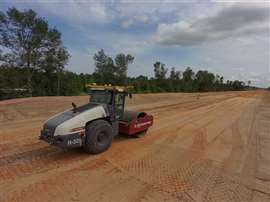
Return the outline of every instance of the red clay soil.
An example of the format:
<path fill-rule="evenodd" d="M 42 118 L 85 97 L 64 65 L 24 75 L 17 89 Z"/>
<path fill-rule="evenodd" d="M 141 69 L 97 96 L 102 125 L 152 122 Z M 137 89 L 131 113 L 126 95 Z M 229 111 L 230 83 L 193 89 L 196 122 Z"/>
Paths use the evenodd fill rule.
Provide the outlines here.
<path fill-rule="evenodd" d="M 251 91 L 249 92 L 236 92 L 192 94 L 179 93 L 157 94 L 145 94 L 135 95 L 133 100 L 128 100 L 128 110 L 142 110 L 154 115 L 155 120 L 154 125 L 143 138 L 130 138 L 123 136 L 117 136 L 109 150 L 99 155 L 89 155 L 78 149 L 65 151 L 39 140 L 38 135 L 44 121 L 52 115 L 71 107 L 71 101 L 79 105 L 88 102 L 88 96 L 68 97 L 44 97 L 9 100 L 0 102 L 0 201 L 214 201 L 270 201 L 270 93 L 265 91 Z"/>

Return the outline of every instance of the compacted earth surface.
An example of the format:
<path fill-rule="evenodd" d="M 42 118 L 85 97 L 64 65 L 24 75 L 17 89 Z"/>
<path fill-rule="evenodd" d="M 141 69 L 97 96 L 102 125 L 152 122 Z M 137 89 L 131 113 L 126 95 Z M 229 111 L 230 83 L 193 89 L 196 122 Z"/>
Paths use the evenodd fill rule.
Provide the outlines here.
<path fill-rule="evenodd" d="M 132 138 L 124 136 L 115 137 L 111 148 L 104 153 L 97 155 L 86 154 L 81 149 L 63 150 L 39 140 L 38 135 L 44 121 L 54 114 L 72 107 L 70 102 L 74 102 L 78 105 L 88 102 L 88 96 L 68 97 L 43 97 L 9 100 L 0 102 L 0 201 L 169 201 L 270 201 L 270 92 L 264 91 L 247 91 L 243 92 L 194 93 L 140 94 L 134 95 L 132 100 L 128 100 L 127 109 L 144 111 L 154 116 L 154 124 L 143 138 Z"/>

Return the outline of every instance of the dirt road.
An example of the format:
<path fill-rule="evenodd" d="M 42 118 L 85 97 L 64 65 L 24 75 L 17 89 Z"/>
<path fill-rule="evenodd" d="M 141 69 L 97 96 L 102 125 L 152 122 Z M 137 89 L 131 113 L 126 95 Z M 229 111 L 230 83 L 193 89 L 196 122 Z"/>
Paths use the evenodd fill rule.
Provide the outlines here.
<path fill-rule="evenodd" d="M 88 155 L 79 149 L 66 151 L 56 148 L 38 140 L 38 134 L 43 122 L 51 115 L 70 107 L 71 101 L 81 104 L 87 102 L 88 97 L 48 97 L 8 101 L 0 102 L 0 201 L 168 201 L 270 201 L 270 92 L 258 91 L 251 92 L 229 92 L 223 93 L 135 95 L 133 100 L 128 101 L 128 109 L 143 110 L 154 115 L 155 123 L 145 137 L 137 139 L 120 136 L 115 138 L 112 147 L 105 153 L 98 155 Z"/>

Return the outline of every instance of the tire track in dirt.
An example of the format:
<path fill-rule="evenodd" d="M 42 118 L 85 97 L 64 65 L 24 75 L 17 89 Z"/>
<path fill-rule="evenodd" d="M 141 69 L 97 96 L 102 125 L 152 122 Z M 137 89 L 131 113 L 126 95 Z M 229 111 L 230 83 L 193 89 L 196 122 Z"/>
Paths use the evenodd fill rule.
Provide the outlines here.
<path fill-rule="evenodd" d="M 235 164 L 231 164 L 237 161 L 241 161 L 242 156 L 245 152 L 243 151 L 244 147 L 242 140 L 241 135 L 238 128 L 239 126 L 239 119 L 233 123 L 232 128 L 232 133 L 234 141 L 233 142 L 232 151 L 229 157 L 226 159 L 219 172 L 214 174 L 214 180 L 211 180 L 209 185 L 207 186 L 207 190 L 204 195 L 202 201 L 215 201 L 219 200 L 232 201 L 250 201 L 252 197 L 252 193 L 245 184 L 246 184 L 243 179 L 252 178 L 252 176 L 247 175 L 243 173 L 242 175 L 236 175 L 230 172 L 239 170 L 238 169 Z M 253 115 L 252 122 L 250 128 L 250 136 L 254 135 L 255 109 L 251 114 Z M 249 149 L 249 145 L 247 149 L 248 154 L 248 158 L 249 163 L 255 165 L 253 158 L 250 152 L 255 152 Z M 254 168 L 251 169 L 249 168 L 250 171 L 254 171 Z M 243 166 L 246 168 L 247 166 Z"/>
<path fill-rule="evenodd" d="M 204 151 L 215 139 L 211 139 L 212 142 L 205 142 L 205 129 L 209 124 L 214 123 L 218 115 L 217 111 L 222 109 L 227 116 L 231 113 L 237 114 L 242 110 L 234 110 L 241 106 L 244 110 L 249 104 L 240 106 L 243 100 L 233 99 L 227 102 L 223 102 L 209 106 L 199 107 L 194 110 L 177 114 L 178 105 L 170 106 L 159 112 L 155 125 L 150 131 L 149 136 L 135 141 L 118 138 L 109 151 L 99 156 L 92 156 L 84 155 L 80 152 L 73 154 L 74 151 L 59 153 L 52 153 L 47 162 L 44 163 L 44 167 L 49 168 L 36 173 L 33 168 L 29 173 L 22 178 L 18 176 L 11 180 L 5 179 L 0 185 L 0 189 L 4 188 L 8 193 L 1 199 L 10 200 L 27 200 L 32 199 L 67 200 L 86 200 L 90 197 L 94 201 L 118 199 L 120 198 L 128 200 L 132 199 L 141 200 L 151 200 L 151 197 L 162 196 L 170 200 L 197 201 L 201 198 L 208 199 L 209 194 L 203 195 L 208 192 L 203 186 L 204 183 L 211 187 L 210 181 L 225 181 L 229 185 L 230 176 L 225 175 L 219 164 L 211 160 L 202 158 Z M 183 129 L 180 125 L 193 125 L 190 132 L 194 137 L 194 141 L 190 149 L 182 148 L 174 144 L 184 136 L 178 132 Z M 33 161 L 28 158 L 30 154 L 28 154 L 14 161 L 9 162 L 10 165 L 19 164 L 25 160 L 36 165 L 40 164 L 38 157 L 38 153 L 33 157 Z M 50 168 L 49 164 L 57 160 L 59 160 L 57 165 Z M 224 193 L 229 193 L 229 187 L 225 187 Z M 41 155 L 41 162 L 48 157 Z M 187 118 L 178 119 L 180 115 L 187 116 Z M 235 190 L 243 185 L 235 184 Z M 33 193 L 42 193 L 38 196 L 33 195 Z M 134 190 L 126 188 L 132 186 Z M 231 126 L 224 124 L 225 128 Z M 8 160 L 1 159 L 3 163 Z M 8 184 L 14 183 L 13 187 Z M 184 107 L 179 104 L 179 108 Z M 185 126 L 183 130 L 188 130 Z M 22 183 L 26 180 L 28 183 Z M 64 182 L 73 182 L 71 184 Z M 156 112 L 152 108 L 151 111 Z"/>
<path fill-rule="evenodd" d="M 12 201 L 20 199 L 20 200 L 24 197 L 22 196 L 29 194 L 33 197 L 33 193 L 37 193 L 42 194 L 46 190 L 45 194 L 47 194 L 50 189 L 50 186 L 45 182 L 49 180 L 54 180 L 61 176 L 59 173 L 64 173 L 87 163 L 98 164 L 96 163 L 100 161 L 94 161 L 98 158 L 102 158 L 102 155 L 98 156 L 91 156 L 89 159 L 89 155 L 78 155 L 82 158 L 78 161 L 73 161 L 68 164 L 64 164 L 68 162 L 62 161 L 62 163 L 66 166 L 60 166 L 54 169 L 55 170 L 49 169 L 45 172 L 36 173 L 35 175 L 31 175 L 27 176 L 28 180 L 26 182 L 25 178 L 17 178 L 13 180 L 8 180 L 5 182 L 0 183 L 0 188 L 2 195 L 0 195 L 0 201 Z M 67 184 L 65 183 L 69 176 L 65 176 L 65 180 L 64 180 L 60 183 L 56 184 L 52 183 L 51 187 L 58 185 L 56 186 Z M 38 191 L 40 192 L 36 192 L 28 191 L 29 190 L 36 190 L 45 185 L 47 185 L 49 189 L 44 189 Z M 37 199 L 40 195 L 36 195 Z M 81 157 L 84 156 L 84 158 Z M 60 187 L 58 189 L 62 187 L 60 186 Z"/>
<path fill-rule="evenodd" d="M 17 176 L 15 175 L 17 175 L 21 176 L 24 172 L 24 174 L 29 175 L 29 171 L 31 174 L 31 169 L 33 169 L 32 174 L 36 172 L 41 172 L 42 170 L 41 168 L 37 169 L 35 169 L 35 165 L 42 164 L 44 165 L 43 160 L 49 163 L 49 158 L 46 157 L 51 156 L 58 153 L 60 151 L 52 150 L 54 152 L 50 155 L 51 148 L 43 149 L 44 148 L 38 149 L 37 149 L 37 151 L 30 151 L 13 155 L 4 157 L 6 158 L 0 158 L 0 165 L 2 164 L 6 166 L 5 171 L 3 171 L 8 178 L 12 177 L 5 172 L 9 172 L 14 174 L 13 178 Z M 13 171 L 14 169 L 10 162 L 13 162 L 16 161 L 16 172 Z M 51 169 L 59 164 L 52 163 L 55 165 L 49 165 Z M 8 163 L 4 160 L 9 159 Z M 43 150 L 43 153 L 38 152 Z M 45 170 L 49 168 L 44 168 Z"/>
<path fill-rule="evenodd" d="M 10 179 L 14 179 L 28 176 L 33 175 L 57 168 L 66 164 L 72 163 L 74 161 L 79 161 L 87 157 L 82 150 L 77 149 L 77 150 L 68 151 L 64 151 L 58 148 L 48 146 L 42 147 L 32 151 L 28 151 L 21 153 L 5 157 L 0 159 L 0 182 Z"/>
<path fill-rule="evenodd" d="M 146 164 L 148 163 L 143 161 L 139 161 L 138 165 L 137 167 L 141 169 L 143 169 L 145 165 Z M 155 152 L 154 156 L 160 158 L 160 155 L 155 151 L 154 154 Z M 147 166 L 146 170 L 148 170 L 152 167 L 154 166 L 152 165 L 148 166 Z M 152 182 L 152 184 L 164 184 L 164 180 L 162 183 Z M 201 143 L 202 142 L 201 137 L 194 141 L 198 141 L 197 140 Z M 169 184 L 165 183 L 167 188 L 168 186 L 169 188 L 169 190 L 172 190 L 172 187 L 171 187 L 167 185 Z M 138 173 L 136 172 L 135 171 L 134 176 L 138 176 Z M 144 180 L 147 178 L 144 176 L 142 177 L 140 178 Z M 165 177 L 165 179 L 172 179 L 172 177 Z M 189 173 L 199 173 L 194 171 L 195 172 L 190 171 L 192 172 Z M 149 173 L 153 174 L 153 172 L 149 171 Z M 169 164 L 166 161 L 165 165 Z M 175 173 L 171 171 L 170 171 L 169 173 Z M 156 177 L 153 177 L 153 179 L 156 179 Z M 170 156 L 169 154 L 165 156 Z M 198 167 L 202 167 L 200 166 L 195 166 Z M 197 158 L 195 162 L 198 160 Z M 191 170 L 193 169 L 188 168 Z M 193 144 L 196 145 L 196 144 L 197 143 Z M 168 168 L 164 169 L 167 170 L 167 169 Z M 182 173 L 184 172 L 182 171 L 181 171 Z M 178 182 L 177 179 L 176 182 Z M 162 173 L 164 172 L 159 172 Z M 197 178 L 196 176 L 195 179 Z M 196 149 L 198 149 L 197 147 Z M 175 153 L 174 151 L 173 153 Z M 158 176 L 160 176 L 159 174 Z M 175 183 L 174 185 L 176 185 Z M 136 168 L 136 165 L 135 166 Z M 129 174 L 129 171 L 128 172 Z"/>
<path fill-rule="evenodd" d="M 199 136 L 196 136 L 199 138 L 195 138 L 195 141 L 193 145 L 199 144 L 199 146 L 200 150 L 205 146 L 203 142 L 203 145 L 201 145 L 203 141 L 202 142 L 202 138 L 200 134 Z M 139 165 L 137 167 L 141 168 L 145 166 L 144 165 L 145 163 L 139 161 Z M 196 181 L 198 182 L 198 179 L 206 179 L 210 176 L 205 176 L 204 178 L 200 177 L 200 178 L 195 177 L 193 178 L 197 179 Z M 161 156 L 156 153 L 158 152 L 155 152 L 154 156 L 158 156 L 159 159 L 160 157 Z M 152 167 L 152 165 L 150 166 L 148 166 L 146 170 L 149 170 L 150 167 Z M 134 176 L 137 176 L 137 174 L 135 171 Z M 198 172 L 192 172 L 191 170 L 191 173 L 200 173 Z M 157 182 L 153 182 L 153 184 L 157 184 Z M 169 164 L 166 161 L 165 165 Z M 142 179 L 145 179 L 145 176 L 143 176 Z M 196 145 L 196 150 L 198 150 L 197 146 Z M 149 173 L 153 174 L 151 173 L 154 173 L 150 171 Z M 165 178 L 168 179 L 170 179 L 170 177 Z M 159 184 L 165 184 L 163 183 L 165 182 L 161 183 Z M 200 143 L 195 143 L 195 142 L 199 142 Z M 173 172 L 168 172 L 171 173 L 175 173 Z M 167 155 L 165 156 L 169 156 L 171 155 Z M 198 166 L 196 167 L 200 167 L 202 166 Z M 198 159 L 195 160 L 198 161 Z M 156 179 L 155 176 L 154 179 Z M 204 173 L 206 172 L 201 172 Z M 200 148 L 201 146 L 202 148 Z M 173 153 L 175 153 L 174 151 Z M 200 184 L 199 182 L 198 184 Z"/>
<path fill-rule="evenodd" d="M 44 164 L 42 160 L 48 161 L 49 160 L 48 156 L 50 156 L 50 153 L 55 154 L 56 154 L 60 151 L 55 150 L 50 147 L 46 147 L 48 148 L 41 148 L 34 150 L 33 149 L 29 151 L 23 152 L 22 153 L 22 148 L 20 148 L 20 153 L 12 155 L 7 156 L 0 158 L 0 167 L 3 171 L 3 164 L 5 167 L 3 172 L 5 176 L 12 177 L 6 172 L 13 173 L 14 177 L 16 177 L 16 175 L 21 175 L 22 173 L 26 173 L 25 174 L 30 172 L 31 168 L 33 169 L 33 172 L 40 172 L 40 169 L 35 169 L 35 165 L 42 164 Z M 16 168 L 13 168 L 13 165 L 9 165 L 15 162 L 16 162 Z M 49 168 L 53 167 L 51 164 Z M 16 169 L 15 173 L 14 169 Z M 0 172 L 1 174 L 1 169 Z"/>

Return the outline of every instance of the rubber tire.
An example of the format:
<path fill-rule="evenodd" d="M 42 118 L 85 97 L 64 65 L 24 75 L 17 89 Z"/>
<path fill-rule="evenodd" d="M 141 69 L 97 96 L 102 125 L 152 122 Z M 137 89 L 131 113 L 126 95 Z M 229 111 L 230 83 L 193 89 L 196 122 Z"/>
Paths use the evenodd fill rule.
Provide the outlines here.
<path fill-rule="evenodd" d="M 86 152 L 89 153 L 94 154 L 98 154 L 103 152 L 107 150 L 110 146 L 112 142 L 113 138 L 113 131 L 112 127 L 107 121 L 103 120 L 98 120 L 89 124 L 86 128 L 86 137 L 84 147 L 83 147 Z M 99 136 L 102 131 L 105 134 L 106 138 L 101 142 L 98 141 L 98 136 Z"/>

